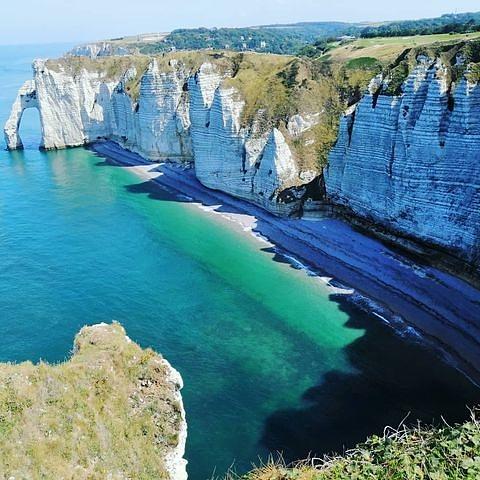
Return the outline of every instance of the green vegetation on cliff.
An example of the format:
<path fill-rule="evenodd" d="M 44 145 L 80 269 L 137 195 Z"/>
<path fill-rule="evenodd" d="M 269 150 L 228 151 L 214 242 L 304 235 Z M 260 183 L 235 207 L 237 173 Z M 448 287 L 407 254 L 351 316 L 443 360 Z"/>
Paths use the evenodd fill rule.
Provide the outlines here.
<path fill-rule="evenodd" d="M 233 87 L 238 90 L 240 98 L 246 103 L 241 116 L 244 127 L 253 128 L 255 133 L 261 134 L 273 128 L 279 128 L 284 134 L 297 157 L 299 163 L 302 168 L 318 169 L 326 164 L 328 153 L 336 140 L 339 122 L 342 112 L 358 99 L 374 74 L 370 68 L 347 68 L 317 60 L 289 56 L 246 54 L 238 54 L 233 59 L 231 70 L 235 73 L 222 84 L 226 87 Z M 288 121 L 296 114 L 316 119 L 313 126 L 301 134 L 292 138 L 287 130 Z"/>
<path fill-rule="evenodd" d="M 371 38 L 356 41 L 357 49 L 344 46 L 328 50 L 320 55 L 311 57 L 217 51 L 186 51 L 160 54 L 150 57 L 143 55 L 97 58 L 71 57 L 49 62 L 49 67 L 57 70 L 61 67 L 75 76 L 83 69 L 99 73 L 99 79 L 119 81 L 127 70 L 134 68 L 136 73 L 127 75 L 122 86 L 135 103 L 139 99 L 141 77 L 154 57 L 161 72 L 176 72 L 187 81 L 188 77 L 196 73 L 203 63 L 212 63 L 223 77 L 222 88 L 234 87 L 238 94 L 238 99 L 244 102 L 241 119 L 242 126 L 254 135 L 261 136 L 277 127 L 285 136 L 302 170 L 318 170 L 326 164 L 329 153 L 336 140 L 340 118 L 345 109 L 358 101 L 372 78 L 381 72 L 385 80 L 382 93 L 390 95 L 400 95 L 403 83 L 417 63 L 418 56 L 423 55 L 431 59 L 440 58 L 445 66 L 449 84 L 466 74 L 471 81 L 476 81 L 480 76 L 480 68 L 477 64 L 480 59 L 480 42 L 476 40 L 464 41 L 465 36 L 442 38 L 435 36 L 429 39 L 422 37 L 422 43 L 414 48 L 403 48 L 410 40 L 387 39 L 386 44 L 363 46 L 358 42 L 372 42 Z M 289 122 L 294 115 L 300 115 L 310 123 L 309 128 L 293 134 L 288 128 Z M 390 62 L 385 63 L 400 47 L 404 50 Z M 363 51 L 359 56 L 357 50 Z"/>
<path fill-rule="evenodd" d="M 61 70 L 78 77 L 82 70 L 97 73 L 99 80 L 119 82 L 128 70 L 135 69 L 136 74 L 127 76 L 124 85 L 125 92 L 136 102 L 139 98 L 141 78 L 151 61 L 155 59 L 161 72 L 181 71 L 185 77 L 195 74 L 204 62 L 214 64 L 218 72 L 224 75 L 223 88 L 234 87 L 245 104 L 242 114 L 242 125 L 260 136 L 274 128 L 281 129 L 295 154 L 302 169 L 317 169 L 326 164 L 328 153 L 336 139 L 340 116 L 344 109 L 357 100 L 376 71 L 371 62 L 354 64 L 347 66 L 332 64 L 321 59 L 313 59 L 282 55 L 207 51 L 183 51 L 150 56 L 141 55 L 101 57 L 94 59 L 70 56 L 46 62 L 49 68 L 57 72 Z M 289 119 L 296 114 L 315 119 L 311 128 L 297 136 L 291 137 L 287 129 Z"/>
<path fill-rule="evenodd" d="M 118 324 L 102 325 L 82 329 L 75 339 L 74 353 L 70 360 L 57 365 L 24 363 L 18 364 L 0 364 L 0 470 L 2 478 L 34 479 L 87 478 L 91 479 L 122 478 L 148 479 L 155 478 L 168 478 L 165 463 L 166 454 L 177 446 L 182 417 L 181 408 L 176 395 L 176 387 L 168 380 L 169 370 L 159 355 L 151 350 L 143 350 L 127 338 L 122 327 Z"/>
<path fill-rule="evenodd" d="M 479 71 L 480 53 L 480 40 L 465 42 L 439 43 L 423 45 L 414 49 L 408 49 L 393 63 L 383 70 L 383 75 L 387 80 L 388 86 L 382 90 L 382 93 L 390 95 L 397 95 L 402 93 L 402 86 L 409 74 L 416 66 L 418 58 L 422 56 L 431 60 L 439 59 L 446 70 L 440 75 L 445 75 L 448 86 L 448 90 L 450 93 L 453 82 L 457 82 L 462 79 L 465 75 L 470 82 L 475 83 L 479 80 L 477 73 Z"/>
<path fill-rule="evenodd" d="M 46 64 L 49 69 L 58 72 L 62 69 L 74 76 L 79 75 L 83 69 L 89 72 L 94 72 L 98 73 L 100 78 L 104 80 L 108 80 L 117 81 L 130 68 L 135 68 L 142 73 L 147 68 L 150 58 L 142 55 L 133 55 L 129 56 L 110 56 L 94 58 L 69 56 L 56 59 L 49 59 Z"/>
<path fill-rule="evenodd" d="M 281 462 L 272 460 L 241 477 L 242 480 L 412 480 L 455 480 L 466 479 L 475 480 L 480 478 L 480 422 L 473 414 L 471 420 L 463 424 L 452 426 L 447 425 L 437 428 L 418 426 L 414 428 L 402 427 L 398 432 L 387 428 L 383 437 L 373 436 L 364 443 L 340 457 L 317 459 L 311 459 L 288 467 Z M 233 473 L 226 477 L 231 480 L 240 478 Z"/>

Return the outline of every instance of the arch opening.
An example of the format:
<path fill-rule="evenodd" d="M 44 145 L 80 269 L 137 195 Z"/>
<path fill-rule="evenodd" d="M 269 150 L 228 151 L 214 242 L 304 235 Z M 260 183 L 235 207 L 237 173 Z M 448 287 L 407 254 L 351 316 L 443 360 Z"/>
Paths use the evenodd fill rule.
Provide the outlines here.
<path fill-rule="evenodd" d="M 34 81 L 33 80 L 29 80 L 21 87 L 14 103 L 9 117 L 5 125 L 4 134 L 8 149 L 12 150 L 25 148 L 19 134 L 19 130 L 21 125 L 25 110 L 35 109 L 38 113 L 38 105 L 37 94 Z M 30 133 L 32 128 L 35 128 L 35 121 L 27 118 L 26 122 L 27 136 L 31 137 Z M 38 128 L 39 121 L 37 119 L 37 131 L 41 131 Z"/>
<path fill-rule="evenodd" d="M 40 117 L 39 112 L 37 108 L 27 108 L 23 113 L 19 121 L 18 131 L 18 135 L 21 140 L 22 145 L 24 149 L 38 149 L 41 147 L 42 139 Z"/>

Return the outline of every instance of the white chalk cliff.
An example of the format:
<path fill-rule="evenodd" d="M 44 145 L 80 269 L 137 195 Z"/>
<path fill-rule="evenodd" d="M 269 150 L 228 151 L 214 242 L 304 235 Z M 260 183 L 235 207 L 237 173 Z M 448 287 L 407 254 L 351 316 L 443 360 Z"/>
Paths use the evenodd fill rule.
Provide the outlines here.
<path fill-rule="evenodd" d="M 189 82 L 191 119 L 192 123 L 191 133 L 195 162 L 195 169 L 198 179 L 209 188 L 221 190 L 243 199 L 256 203 L 277 214 L 288 214 L 299 206 L 300 199 L 304 192 L 300 172 L 294 157 L 282 133 L 277 129 L 265 132 L 258 131 L 255 123 L 249 128 L 242 128 L 241 119 L 244 102 L 238 92 L 233 88 L 221 87 L 221 76 L 215 73 L 212 65 L 205 64 Z"/>
<path fill-rule="evenodd" d="M 230 73 L 210 63 L 205 63 L 194 73 L 187 71 L 181 62 L 170 60 L 168 68 L 160 68 L 154 58 L 141 78 L 138 100 L 134 101 L 127 91 L 127 84 L 139 74 L 133 66 L 119 78 L 110 78 L 105 72 L 82 69 L 73 72 L 61 63 L 53 66 L 47 61 L 38 60 L 33 63 L 34 80 L 22 87 L 5 129 L 5 137 L 9 149 L 21 147 L 18 129 L 23 111 L 31 107 L 39 108 L 42 130 L 42 146 L 46 149 L 56 149 L 87 144 L 103 139 L 112 140 L 152 161 L 169 161 L 193 163 L 199 180 L 208 187 L 220 190 L 255 203 L 275 213 L 287 215 L 297 212 L 301 206 L 301 198 L 305 191 L 303 185 L 312 180 L 312 172 L 301 171 L 283 133 L 276 128 L 262 133 L 255 125 L 247 127 L 241 125 L 241 116 L 245 103 L 236 89 L 224 86 L 223 81 Z M 296 114 L 294 133 L 315 124 L 311 119 L 305 121 Z"/>
<path fill-rule="evenodd" d="M 30 108 L 38 108 L 37 95 L 34 81 L 28 79 L 24 84 L 19 91 L 16 99 L 12 107 L 11 114 L 4 127 L 5 137 L 7 143 L 7 147 L 12 150 L 17 149 L 22 149 L 23 145 L 18 132 L 22 116 L 24 110 Z"/>
<path fill-rule="evenodd" d="M 152 161 L 175 161 L 194 166 L 197 178 L 206 186 L 254 203 L 278 215 L 301 214 L 308 185 L 320 174 L 314 169 L 304 166 L 291 147 L 292 142 L 319 122 L 319 115 L 311 112 L 292 115 L 286 122 L 285 128 L 264 127 L 263 111 L 258 111 L 248 126 L 242 116 L 246 106 L 241 94 L 226 80 L 233 72 L 212 62 L 206 62 L 197 69 L 188 68 L 180 61 L 151 60 L 146 69 L 136 61 L 119 74 L 103 71 L 101 60 L 88 60 L 87 67 L 73 68 L 66 59 L 56 62 L 34 61 L 34 79 L 21 88 L 5 127 L 5 137 L 9 149 L 22 148 L 18 131 L 23 111 L 28 108 L 38 108 L 42 127 L 42 146 L 47 149 L 84 145 L 103 139 L 112 140 Z M 449 68 L 436 59 L 419 56 L 417 66 L 411 72 L 398 95 L 385 94 L 390 78 L 376 77 L 361 101 L 342 118 L 337 142 L 330 154 L 328 165 L 324 172 L 327 201 L 386 231 L 449 253 L 465 262 L 475 276 L 480 262 L 480 85 L 469 81 L 465 74 L 452 83 Z M 110 57 L 121 63 L 127 57 Z"/>
<path fill-rule="evenodd" d="M 339 138 L 329 157 L 329 164 L 325 172 L 326 191 L 331 202 L 345 207 L 355 215 L 382 226 L 388 231 L 418 240 L 449 252 L 465 261 L 478 271 L 480 263 L 480 84 L 470 83 L 463 74 L 456 83 L 449 84 L 446 67 L 438 60 L 419 56 L 417 65 L 404 83 L 401 94 L 394 96 L 383 94 L 381 78 L 372 82 L 370 90 L 355 108 L 348 112 L 341 121 Z"/>
<path fill-rule="evenodd" d="M 75 56 L 83 56 L 93 58 L 116 55 L 125 55 L 129 54 L 129 50 L 126 48 L 115 44 L 111 42 L 102 41 L 100 42 L 78 45 L 68 52 L 68 55 Z"/>

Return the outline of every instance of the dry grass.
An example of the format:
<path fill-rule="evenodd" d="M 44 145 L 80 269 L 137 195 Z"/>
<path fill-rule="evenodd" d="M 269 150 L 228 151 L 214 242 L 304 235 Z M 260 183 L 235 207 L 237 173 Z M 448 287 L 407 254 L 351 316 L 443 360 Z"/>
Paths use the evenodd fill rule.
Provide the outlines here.
<path fill-rule="evenodd" d="M 62 70 L 76 76 L 83 70 L 98 73 L 99 77 L 105 80 L 118 81 L 121 77 L 129 68 L 134 67 L 142 71 L 150 60 L 148 57 L 140 55 L 136 56 L 113 56 L 93 58 L 76 56 L 64 57 L 57 59 L 51 59 L 47 61 L 47 67 L 51 70 L 58 72 Z"/>
<path fill-rule="evenodd" d="M 246 105 L 243 112 L 243 122 L 246 126 L 251 123 L 259 110 L 264 109 L 267 117 L 273 117 L 281 115 L 280 110 L 285 107 L 288 101 L 288 95 L 287 88 L 283 85 L 279 75 L 295 61 L 295 57 L 275 55 L 249 54 L 238 54 L 234 57 L 233 72 L 235 77 L 224 80 L 224 87 L 235 87 L 239 92 Z"/>
<path fill-rule="evenodd" d="M 48 68 L 55 71 L 65 70 L 73 75 L 77 75 L 84 69 L 89 72 L 95 72 L 99 74 L 100 78 L 113 81 L 120 80 L 121 77 L 129 68 L 134 67 L 142 74 L 146 69 L 152 58 L 156 58 L 160 71 L 167 72 L 172 71 L 172 60 L 176 61 L 183 66 L 186 74 L 194 72 L 205 62 L 212 62 L 224 69 L 230 68 L 232 60 L 236 54 L 227 52 L 201 51 L 181 51 L 150 56 L 140 54 L 136 55 L 116 56 L 109 56 L 93 58 L 81 56 L 69 56 L 48 60 L 47 63 Z"/>
<path fill-rule="evenodd" d="M 242 114 L 242 124 L 248 128 L 255 124 L 257 134 L 262 134 L 275 127 L 281 130 L 295 155 L 301 170 L 317 170 L 326 163 L 327 154 L 336 139 L 339 118 L 346 105 L 342 98 L 343 86 L 339 84 L 345 80 L 339 71 L 320 72 L 312 61 L 289 56 L 267 55 L 247 55 L 239 54 L 237 66 L 234 77 L 225 80 L 223 86 L 236 88 L 245 104 Z M 318 124 L 294 139 L 289 135 L 286 126 L 290 116 L 300 114 L 304 116 L 318 115 Z"/>
<path fill-rule="evenodd" d="M 4 478 L 33 479 L 120 479 L 133 478 L 138 479 L 167 478 L 164 461 L 166 452 L 177 445 L 181 413 L 175 394 L 175 386 L 168 382 L 166 367 L 160 356 L 151 350 L 144 350 L 126 338 L 124 329 L 118 324 L 84 327 L 75 339 L 75 353 L 69 361 L 58 365 L 24 363 L 20 364 L 1 364 L 0 369 L 0 471 Z"/>

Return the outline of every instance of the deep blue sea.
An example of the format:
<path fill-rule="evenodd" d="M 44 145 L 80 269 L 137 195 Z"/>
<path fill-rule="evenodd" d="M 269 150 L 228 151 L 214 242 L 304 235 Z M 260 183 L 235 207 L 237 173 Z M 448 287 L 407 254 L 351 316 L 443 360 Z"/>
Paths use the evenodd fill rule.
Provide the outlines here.
<path fill-rule="evenodd" d="M 189 431 L 187 451 L 190 478 L 203 480 L 223 473 L 233 464 L 241 472 L 271 452 L 282 452 L 287 461 L 350 447 L 372 433 L 381 433 L 385 425 L 397 425 L 410 412 L 409 420 L 446 418 L 453 422 L 468 417 L 466 406 L 479 403 L 480 391 L 415 337 L 397 334 L 376 317 L 361 312 L 339 297 L 333 297 L 321 280 L 293 267 L 265 249 L 261 243 L 192 204 L 181 202 L 163 191 L 151 196 L 151 188 L 141 188 L 144 181 L 129 171 L 110 165 L 84 148 L 45 153 L 38 150 L 40 131 L 37 111 L 26 112 L 21 131 L 26 148 L 23 152 L 0 151 L 0 361 L 44 360 L 56 363 L 68 358 L 75 333 L 85 324 L 116 320 L 123 324 L 132 340 L 161 352 L 181 373 L 185 381 L 184 396 Z M 31 76 L 30 61 L 35 57 L 58 56 L 70 45 L 44 46 L 0 47 L 0 122 L 3 126 L 18 87 Z"/>

